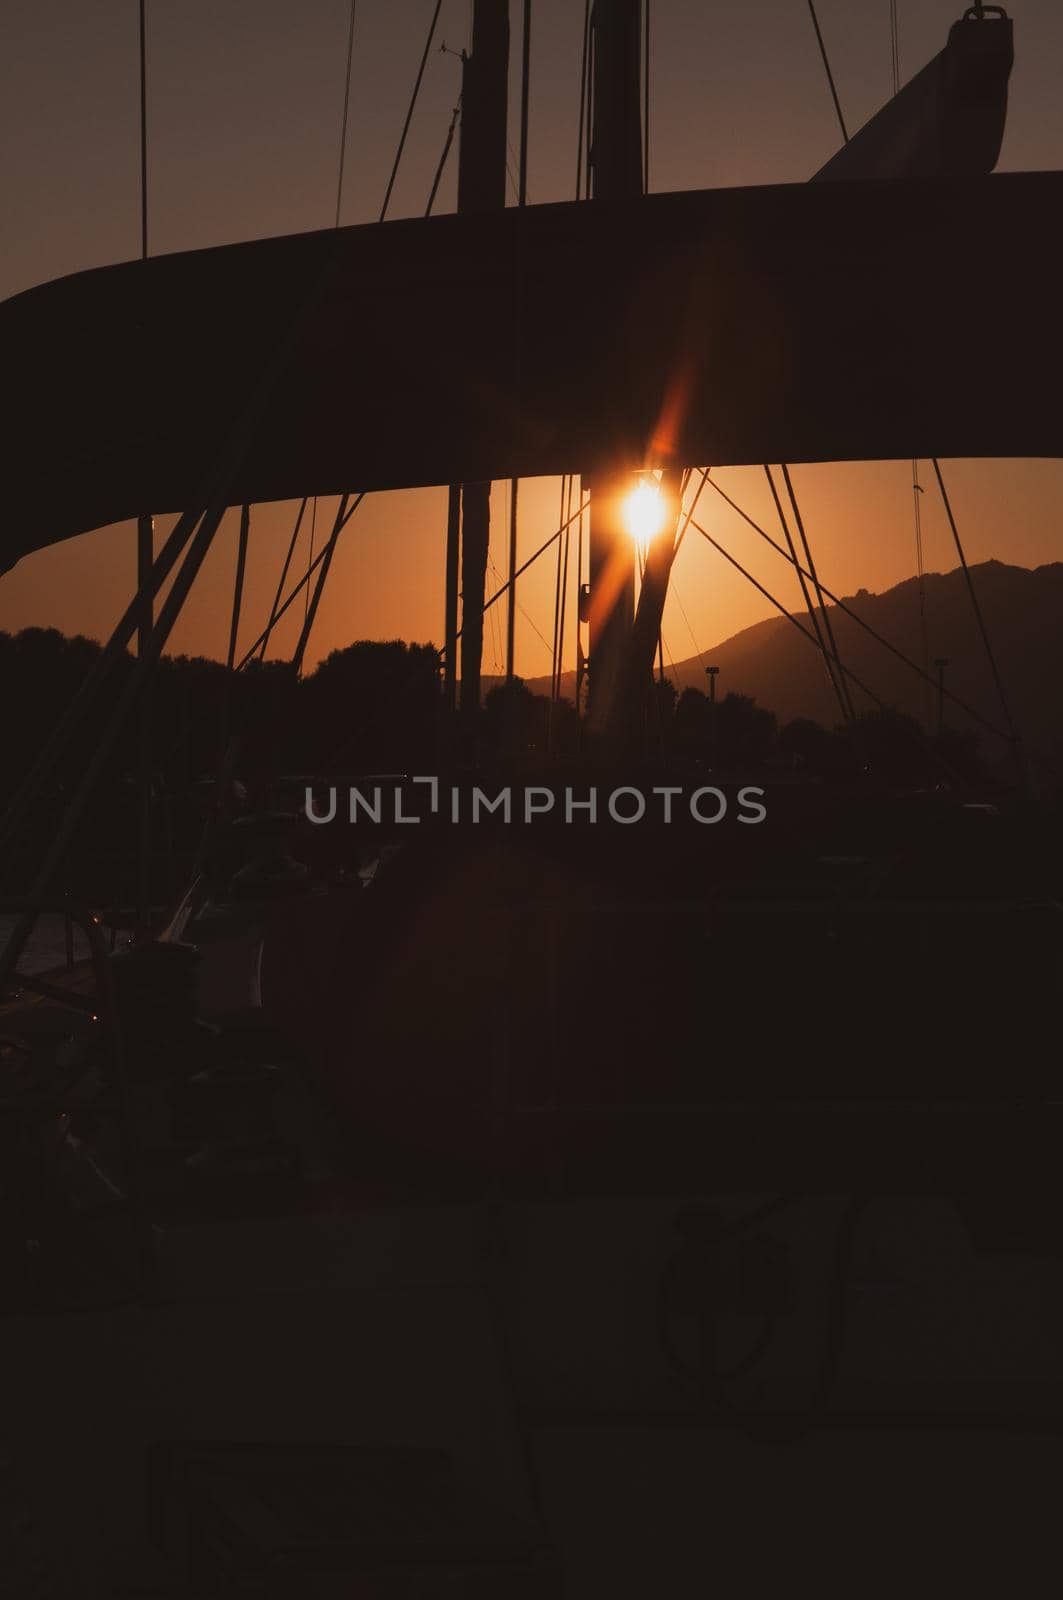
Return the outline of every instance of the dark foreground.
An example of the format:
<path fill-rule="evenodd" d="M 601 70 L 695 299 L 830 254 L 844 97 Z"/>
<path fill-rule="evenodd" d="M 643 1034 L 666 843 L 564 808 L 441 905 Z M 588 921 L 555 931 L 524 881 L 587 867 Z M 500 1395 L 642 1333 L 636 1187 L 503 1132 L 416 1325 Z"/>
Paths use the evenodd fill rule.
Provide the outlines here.
<path fill-rule="evenodd" d="M 1063 1229 L 1056 1164 L 1060 1102 L 1052 1043 L 1060 972 L 1060 860 L 1053 816 L 946 795 L 841 796 L 770 784 L 764 825 L 595 826 L 314 828 L 278 814 L 233 825 L 162 941 L 65 977 L 71 995 L 12 992 L 3 1007 L 5 1416 L 0 1428 L 5 1565 L 19 1594 L 357 1596 L 701 1595 L 713 1584 L 756 1595 L 802 1579 L 847 1595 L 874 1569 L 893 1587 L 954 1588 L 978 1574 L 1030 1593 L 1052 1556 L 1063 1415 Z"/>

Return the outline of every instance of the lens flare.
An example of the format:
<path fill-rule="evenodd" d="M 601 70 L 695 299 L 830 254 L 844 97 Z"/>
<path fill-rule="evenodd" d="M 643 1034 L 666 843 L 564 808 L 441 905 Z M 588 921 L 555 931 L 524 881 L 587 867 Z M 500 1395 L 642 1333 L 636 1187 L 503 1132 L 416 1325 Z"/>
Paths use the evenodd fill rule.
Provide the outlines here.
<path fill-rule="evenodd" d="M 653 480 L 642 479 L 628 494 L 623 503 L 624 520 L 628 531 L 643 555 L 653 539 L 664 527 L 665 509 L 659 488 Z"/>

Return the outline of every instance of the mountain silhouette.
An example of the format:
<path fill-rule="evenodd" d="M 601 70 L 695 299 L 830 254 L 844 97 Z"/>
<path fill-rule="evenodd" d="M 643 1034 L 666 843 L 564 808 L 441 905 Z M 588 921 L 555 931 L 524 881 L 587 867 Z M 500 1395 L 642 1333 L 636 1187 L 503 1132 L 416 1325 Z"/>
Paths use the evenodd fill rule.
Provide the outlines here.
<path fill-rule="evenodd" d="M 1058 687 L 1063 678 L 1063 562 L 1030 569 L 990 560 L 968 568 L 995 655 L 1008 704 L 1022 738 L 1033 749 L 1049 750 L 1063 741 L 1063 710 Z M 832 727 L 842 719 L 820 652 L 780 615 L 739 631 L 696 656 L 665 667 L 676 687 L 706 689 L 705 666 L 718 665 L 717 692 L 746 694 L 777 715 L 780 725 L 801 717 Z M 935 658 L 946 658 L 945 686 L 996 728 L 1008 731 L 1000 699 L 961 568 L 951 572 L 926 574 L 923 583 L 929 671 L 936 682 Z M 937 722 L 937 691 L 881 645 L 838 605 L 828 609 L 841 661 L 884 703 L 924 721 Z M 865 590 L 841 598 L 845 606 L 912 661 L 923 664 L 919 579 L 912 577 L 878 595 Z M 945 699 L 945 720 L 951 727 L 976 730 L 987 756 L 994 756 L 1005 746 L 970 715 Z M 871 710 L 875 701 L 853 685 L 855 710 Z M 562 696 L 574 698 L 575 673 L 562 675 Z M 549 694 L 549 677 L 527 681 L 533 692 Z M 794 608 L 793 617 L 811 632 L 807 612 Z"/>

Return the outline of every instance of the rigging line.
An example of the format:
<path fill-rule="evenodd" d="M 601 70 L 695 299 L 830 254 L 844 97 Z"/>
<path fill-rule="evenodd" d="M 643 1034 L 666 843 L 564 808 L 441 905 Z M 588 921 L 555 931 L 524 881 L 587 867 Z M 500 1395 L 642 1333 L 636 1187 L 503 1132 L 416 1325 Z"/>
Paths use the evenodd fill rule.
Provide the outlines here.
<path fill-rule="evenodd" d="M 514 574 L 512 580 L 508 580 L 484 603 L 483 612 L 493 607 L 495 603 L 507 593 L 511 582 L 522 576 L 524 572 L 548 550 L 552 544 L 562 536 L 568 526 L 582 516 L 589 502 L 589 497 L 584 497 L 579 507 L 566 520 L 565 524 L 557 529 L 549 537 L 521 566 Z M 462 630 L 458 629 L 455 634 L 456 641 L 461 637 Z M 441 659 L 445 654 L 445 649 L 439 652 Z M 498 575 L 493 562 L 492 567 Z"/>
<path fill-rule="evenodd" d="M 568 579 L 570 564 L 570 530 L 567 526 L 564 534 L 563 575 L 559 637 L 556 699 L 561 700 L 561 683 L 563 671 L 564 631 L 566 618 Z M 571 489 L 569 502 L 571 506 Z"/>
<path fill-rule="evenodd" d="M 504 674 L 504 654 L 501 625 L 497 611 L 491 617 L 492 636 L 494 643 L 494 655 L 496 668 L 499 676 Z M 498 567 L 491 562 L 491 570 L 498 577 Z"/>
<path fill-rule="evenodd" d="M 821 650 L 826 670 L 839 704 L 843 720 L 847 722 L 849 718 L 844 694 L 833 667 L 805 579 L 805 570 L 799 562 L 792 536 L 769 466 L 765 464 L 764 471 L 768 481 L 792 562 L 797 574 L 805 605 Z"/>
<path fill-rule="evenodd" d="M 673 676 L 676 679 L 678 675 L 674 658 L 665 638 L 664 638 L 663 629 L 659 635 L 659 647 L 668 658 Z"/>
<path fill-rule="evenodd" d="M 581 198 L 581 191 L 583 184 L 583 164 L 587 99 L 591 0 L 585 0 L 580 85 L 579 115 L 577 141 L 577 165 L 575 197 L 577 201 Z"/>
<path fill-rule="evenodd" d="M 522 68 L 521 73 L 520 142 L 518 205 L 522 207 L 526 205 L 527 193 L 528 128 L 529 122 L 531 20 L 531 0 L 523 0 Z"/>
<path fill-rule="evenodd" d="M 937 457 L 931 459 L 961 565 L 967 590 L 979 629 L 1012 743 L 1017 752 L 1020 742 L 1018 732 L 1012 716 L 986 623 L 975 590 L 960 538 L 950 499 L 947 492 Z"/>
<path fill-rule="evenodd" d="M 825 586 L 821 586 L 824 595 L 875 640 L 918 676 L 923 677 L 932 688 L 939 687 L 928 673 L 924 673 L 914 661 L 882 635 Z M 792 563 L 792 558 L 783 547 L 779 544 L 710 477 L 708 485 L 756 532 L 779 554 Z M 945 697 L 962 709 L 988 731 L 1007 742 L 1008 736 L 951 691 L 943 689 Z"/>
<path fill-rule="evenodd" d="M 517 563 L 516 559 L 518 524 L 519 478 L 515 477 L 510 480 L 509 507 L 508 568 L 510 576 L 514 574 Z M 514 582 L 510 587 L 507 615 L 506 676 L 510 681 L 514 675 L 516 628 L 516 587 Z"/>
<path fill-rule="evenodd" d="M 579 508 L 568 517 L 563 525 L 553 532 L 538 550 L 521 565 L 509 580 L 486 601 L 483 610 L 487 610 L 508 591 L 511 582 L 515 582 L 564 532 L 566 527 L 570 525 L 586 508 L 590 498 L 584 496 Z"/>
<path fill-rule="evenodd" d="M 138 934 L 149 926 L 150 870 L 152 818 L 152 685 L 146 682 L 138 710 L 139 736 L 138 786 L 139 798 L 139 819 L 137 857 L 137 901 L 136 920 Z M 141 260 L 146 263 L 148 252 L 147 105 L 145 0 L 139 0 L 138 11 L 139 39 L 140 220 L 141 224 Z M 142 510 L 136 522 L 137 592 L 141 591 L 154 560 L 154 517 Z M 145 651 L 153 623 L 153 602 L 142 600 L 137 636 L 137 656 Z"/>
<path fill-rule="evenodd" d="M 503 624 L 496 611 L 492 617 L 492 628 L 495 641 L 495 651 L 497 668 L 500 676 L 504 676 L 504 644 L 502 631 Z M 496 578 L 500 577 L 500 572 L 496 564 L 491 563 L 491 569 Z"/>
<path fill-rule="evenodd" d="M 849 142 L 849 138 L 828 56 L 816 12 L 814 0 L 808 0 L 808 6 L 839 124 L 845 144 Z"/>
<path fill-rule="evenodd" d="M 705 665 L 704 656 L 699 647 L 684 607 L 678 593 L 673 575 L 671 583 L 671 593 L 675 598 L 691 639 L 702 670 L 704 671 Z"/>
<path fill-rule="evenodd" d="M 827 616 L 807 540 L 804 536 L 804 532 L 788 472 L 784 463 L 783 472 L 791 504 L 801 536 L 807 567 L 799 569 L 799 578 L 811 621 L 821 645 L 828 672 L 839 699 L 843 720 L 848 721 L 855 716 L 843 674 L 836 670 L 840 665 L 832 634 L 827 633 Z M 783 515 L 777 496 L 776 503 L 786 535 L 788 545 L 797 564 L 796 553 L 789 527 Z M 805 582 L 805 572 L 812 582 L 819 605 L 819 615 L 811 602 Z M 774 494 L 776 488 L 766 467 Z"/>
<path fill-rule="evenodd" d="M 701 469 L 702 475 L 702 480 L 684 517 L 682 524 L 677 533 L 673 553 L 673 562 L 679 551 L 702 492 L 709 477 L 710 468 Z M 688 468 L 685 472 L 680 491 L 680 500 L 685 495 L 686 489 L 692 470 Z"/>
<path fill-rule="evenodd" d="M 345 493 L 339 501 L 332 533 L 325 548 L 321 568 L 292 660 L 295 678 L 300 677 L 304 657 L 325 585 L 340 532 L 346 520 L 345 516 L 349 495 Z"/>
<path fill-rule="evenodd" d="M 242 603 L 250 522 L 250 506 L 246 503 L 242 506 L 239 528 L 237 560 L 231 614 L 230 633 L 227 657 L 227 673 L 231 676 L 233 671 Z"/>
<path fill-rule="evenodd" d="M 495 642 L 495 666 L 499 676 L 503 678 L 506 671 L 506 660 L 503 649 L 503 631 L 498 620 L 498 610 L 491 614 L 491 636 Z M 499 575 L 498 567 L 491 561 L 491 568 L 497 579 Z"/>
<path fill-rule="evenodd" d="M 148 255 L 148 198 L 147 175 L 147 121 L 145 0 L 139 0 L 139 84 L 140 118 L 141 258 L 146 259 Z"/>
<path fill-rule="evenodd" d="M 519 176 L 518 193 L 518 208 L 524 208 L 527 200 L 527 173 L 530 78 L 531 0 L 524 0 L 522 39 Z M 508 554 L 508 570 L 511 581 L 507 611 L 507 638 L 506 671 L 507 682 L 512 682 L 515 674 L 515 652 L 517 599 L 516 584 L 519 484 L 519 475 L 510 479 L 510 520 Z M 520 360 L 518 356 L 517 374 L 519 390 Z"/>
<path fill-rule="evenodd" d="M 340 220 L 348 123 L 356 7 L 356 0 L 351 0 L 343 108 L 335 216 L 335 227 L 339 228 Z"/>
<path fill-rule="evenodd" d="M 587 58 L 587 106 L 585 126 L 584 177 L 584 198 L 589 199 L 592 193 L 592 167 L 596 40 L 596 30 L 593 24 L 593 5 L 592 11 Z"/>
<path fill-rule="evenodd" d="M 588 101 L 591 25 L 591 0 L 584 0 L 577 141 L 577 156 L 575 200 L 580 201 L 583 185 L 585 144 L 589 136 L 589 106 Z M 575 707 L 578 717 L 579 709 L 581 669 L 580 608 L 582 581 L 583 535 L 583 513 L 581 504 L 576 538 L 577 544 L 576 600 L 574 609 L 575 631 Z M 569 536 L 571 519 L 566 516 L 564 547 L 565 585 L 563 589 L 554 698 L 560 701 L 564 640 L 564 617 L 569 561 Z M 569 476 L 569 510 L 575 480 L 574 475 Z"/>
<path fill-rule="evenodd" d="M 493 671 L 491 675 L 502 678 L 503 658 L 496 616 L 492 616 L 489 625 Z M 485 556 L 484 574 L 485 578 L 489 569 L 495 571 L 495 567 L 490 557 L 490 543 Z M 482 629 L 482 648 L 486 650 L 488 642 L 487 636 L 488 628 Z M 464 591 L 462 590 L 459 595 L 464 613 Z M 458 629 L 455 635 L 456 640 L 461 637 L 462 630 Z"/>
<path fill-rule="evenodd" d="M 274 626 L 277 610 L 293 556 L 298 535 L 309 497 L 304 495 L 296 516 L 295 523 L 271 608 L 266 632 L 263 634 L 259 661 L 264 660 L 270 632 Z"/>
<path fill-rule="evenodd" d="M 921 499 L 923 491 L 918 481 L 918 460 L 914 457 L 911 461 L 913 510 L 917 571 L 918 601 L 923 673 L 926 680 L 924 688 L 926 726 L 929 732 L 932 726 L 932 701 L 930 671 L 929 642 L 927 622 L 925 573 L 921 516 Z"/>
<path fill-rule="evenodd" d="M 313 502 L 311 524 L 310 530 L 308 559 L 313 562 L 316 527 L 316 521 L 318 497 L 314 495 Z M 308 613 L 310 596 L 308 587 L 304 607 L 304 625 Z"/>
<path fill-rule="evenodd" d="M 0 843 L 18 825 L 39 786 L 62 753 L 135 631 L 146 597 L 154 600 L 179 556 L 186 550 L 202 519 L 224 505 L 233 476 L 242 463 L 280 373 L 333 276 L 334 267 L 328 263 L 316 277 L 275 347 L 247 402 L 237 416 L 219 457 L 215 458 L 190 501 L 195 509 L 181 513 L 147 575 L 146 591 L 133 597 L 92 667 L 62 713 L 0 819 Z M 178 586 L 176 577 L 170 593 Z M 74 797 L 70 805 L 81 803 Z"/>
<path fill-rule="evenodd" d="M 225 678 L 222 696 L 219 753 L 219 768 L 217 777 L 219 800 L 224 792 L 223 774 L 229 744 L 234 665 L 242 605 L 250 522 L 250 504 L 244 503 L 241 508 L 238 543 Z"/>
<path fill-rule="evenodd" d="M 577 549 L 577 567 L 576 604 L 574 609 L 575 659 L 575 708 L 578 716 L 583 673 L 583 659 L 581 639 L 581 613 L 583 582 L 584 533 L 583 526 L 583 510 L 581 505 L 576 535 Z"/>
<path fill-rule="evenodd" d="M 203 514 L 160 612 L 143 657 L 139 657 L 113 702 L 108 720 L 94 743 L 92 753 L 82 771 L 59 826 L 50 837 L 47 850 L 35 873 L 28 900 L 42 899 L 65 854 L 102 771 L 120 735 L 127 716 L 141 686 L 158 661 L 209 548 L 225 508 L 214 501 Z M 0 985 L 6 980 L 18 960 L 32 924 L 32 913 L 26 913 L 10 934 L 0 957 Z"/>
<path fill-rule="evenodd" d="M 491 635 L 493 656 L 492 657 L 495 670 L 494 676 L 502 677 L 503 658 L 497 618 L 497 614 L 493 614 L 490 620 Z M 491 563 L 491 570 L 496 571 L 493 563 Z"/>
<path fill-rule="evenodd" d="M 204 526 L 224 509 L 229 488 L 246 455 L 280 373 L 332 279 L 336 268 L 329 261 L 314 278 L 290 323 L 273 348 L 266 367 L 237 416 L 220 456 L 214 459 L 192 501 L 195 511 L 182 513 L 148 574 L 147 589 L 153 599 L 182 550 L 187 553 L 161 610 L 144 659 L 150 668 L 156 658 L 153 642 L 175 593 L 179 610 L 185 595 L 183 576 L 188 571 L 192 582 L 203 557 L 198 555 L 193 568 L 189 564 Z M 124 650 L 142 614 L 146 593 L 135 594 L 98 658 L 49 735 L 39 755 L 7 807 L 0 824 L 5 834 L 17 825 L 26 805 L 32 804 L 38 785 L 60 756 L 117 659 Z M 88 789 L 79 789 L 71 798 L 67 819 L 87 803 Z M 134 697 L 146 678 L 138 660 L 131 679 Z M 128 706 L 123 690 L 118 702 L 120 716 Z M 164 646 L 169 627 L 158 649 Z"/>
<path fill-rule="evenodd" d="M 95 662 L 64 709 L 0 819 L 0 844 L 18 826 L 38 789 L 91 708 L 117 660 L 122 657 L 139 620 L 145 599 L 154 601 L 181 554 L 186 552 L 203 518 L 224 504 L 234 474 L 243 460 L 282 367 L 332 276 L 328 266 L 317 278 L 273 352 L 266 369 L 237 419 L 220 457 L 214 460 L 191 500 L 194 510 L 180 514 L 148 573 L 145 591 L 133 596 Z"/>
<path fill-rule="evenodd" d="M 825 632 L 828 639 L 834 660 L 840 664 L 840 658 L 829 613 L 823 603 L 823 597 L 805 528 L 787 464 L 782 462 L 781 468 L 811 577 L 821 612 Z M 844 686 L 851 716 L 853 709 L 847 685 Z"/>
<path fill-rule="evenodd" d="M 701 480 L 689 507 L 683 515 L 683 520 L 677 534 L 673 554 L 673 566 L 670 576 L 670 591 L 675 597 L 693 644 L 700 663 L 704 669 L 704 659 L 697 642 L 677 589 L 674 576 L 674 562 L 681 546 L 702 492 L 709 477 L 710 468 L 701 469 Z M 686 468 L 680 488 L 680 498 L 681 502 L 694 469 Z"/>
<path fill-rule="evenodd" d="M 643 0 L 644 12 L 643 89 L 643 193 L 649 194 L 650 99 L 650 0 Z"/>
<path fill-rule="evenodd" d="M 562 573 L 560 614 L 558 628 L 558 641 L 556 687 L 555 699 L 561 700 L 561 681 L 563 666 L 564 634 L 570 557 L 570 528 L 567 522 L 567 517 L 571 509 L 574 486 L 574 475 L 570 474 L 566 510 L 566 523 L 561 560 Z"/>
<path fill-rule="evenodd" d="M 550 642 L 541 631 L 523 605 L 517 602 L 517 608 L 548 651 L 552 650 Z M 496 579 L 501 580 L 501 573 L 493 560 L 488 563 Z M 551 543 L 555 539 L 560 539 L 560 530 L 552 536 Z M 504 586 L 509 589 L 511 585 Z"/>
<path fill-rule="evenodd" d="M 378 221 L 384 222 L 404 150 L 407 137 L 418 97 L 442 4 L 442 0 L 436 0 L 436 3 L 407 112 L 394 162 L 389 179 Z"/>
<path fill-rule="evenodd" d="M 1016 727 L 1012 718 L 986 625 L 978 604 L 941 472 L 938 457 L 931 460 L 935 472 L 965 578 L 968 591 L 985 648 L 1001 705 L 1010 734 L 1021 776 L 1025 776 L 1022 769 L 1023 764 L 1017 753 L 1020 743 Z M 810 10 L 824 64 L 845 142 L 850 142 L 841 111 L 827 55 L 815 11 L 814 0 L 808 0 Z M 891 0 L 893 68 L 895 86 L 899 84 L 899 39 L 896 15 L 896 0 Z"/>
<path fill-rule="evenodd" d="M 458 100 L 454 108 L 442 152 L 435 174 L 431 190 L 424 214 L 426 218 L 431 214 L 454 138 L 462 103 L 460 94 Z"/>
<path fill-rule="evenodd" d="M 367 491 L 361 491 L 346 511 L 342 519 L 334 529 L 331 541 L 323 547 L 277 612 L 272 623 L 254 642 L 250 649 L 241 660 L 236 670 L 241 671 L 259 649 L 263 641 L 281 619 L 309 582 L 314 572 L 325 558 L 332 543 L 349 521 L 364 499 Z"/>
<path fill-rule="evenodd" d="M 930 671 L 929 643 L 926 606 L 926 589 L 921 514 L 921 498 L 923 492 L 918 480 L 918 458 L 911 458 L 911 476 L 917 580 L 917 594 L 922 665 L 924 676 L 924 717 L 928 734 L 933 728 L 933 704 Z M 890 34 L 892 90 L 894 97 L 899 93 L 900 85 L 899 32 L 897 0 L 890 0 Z"/>
<path fill-rule="evenodd" d="M 694 522 L 695 529 L 732 565 L 814 646 L 821 649 L 812 633 L 791 613 L 703 528 Z M 914 723 L 915 732 L 910 735 L 954 780 L 959 781 L 958 775 L 948 762 L 937 752 L 921 729 Z M 880 711 L 888 715 L 893 714 L 893 709 L 887 705 L 850 669 L 839 663 L 841 669 L 863 693 L 871 699 Z M 902 723 L 902 727 L 907 728 L 910 724 Z"/>
<path fill-rule="evenodd" d="M 823 618 L 837 665 L 841 666 L 828 616 L 822 605 L 822 596 L 787 466 L 783 462 L 782 470 L 801 537 L 810 575 L 823 611 Z M 844 143 L 848 144 L 849 138 L 826 48 L 813 0 L 808 0 L 808 6 Z M 853 714 L 852 700 L 844 673 L 836 680 L 829 656 L 824 651 L 824 659 L 842 704 L 843 718 L 847 704 L 851 718 Z M 794 565 L 798 566 L 789 531 L 786 527 L 786 536 L 794 557 Z M 804 577 L 798 568 L 802 589 L 806 596 Z M 809 608 L 818 635 L 820 631 L 815 616 Z M 773 495 L 779 503 L 770 473 Z"/>
<path fill-rule="evenodd" d="M 563 541 L 559 539 L 555 584 L 553 628 L 553 640 L 551 660 L 551 700 L 556 699 L 556 688 L 558 676 L 559 638 L 562 577 L 562 561 Z M 566 488 L 569 482 L 568 475 L 561 476 L 559 519 L 564 523 L 566 508 Z"/>

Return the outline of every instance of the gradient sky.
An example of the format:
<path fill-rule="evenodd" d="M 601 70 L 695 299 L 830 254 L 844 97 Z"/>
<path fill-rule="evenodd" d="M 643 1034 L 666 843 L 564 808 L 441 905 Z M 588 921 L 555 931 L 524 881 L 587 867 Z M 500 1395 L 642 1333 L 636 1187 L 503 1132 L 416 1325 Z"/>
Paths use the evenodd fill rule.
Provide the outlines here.
<path fill-rule="evenodd" d="M 148 0 L 149 249 L 161 253 L 331 226 L 335 213 L 349 0 Z M 140 252 L 137 0 L 5 0 L 0 69 L 0 298 L 77 270 L 131 258 Z M 650 159 L 653 191 L 803 181 L 833 153 L 840 139 L 804 0 L 652 0 Z M 369 496 L 341 537 L 307 662 L 358 637 L 396 637 L 441 643 L 446 490 L 424 490 Z M 798 466 L 793 474 L 822 578 L 837 593 L 884 589 L 915 569 L 910 463 Z M 358 0 L 342 212 L 346 224 L 376 219 L 435 0 Z M 134 577 L 134 535 L 128 523 L 37 552 L 0 579 L 0 629 L 42 624 L 105 638 L 129 597 Z M 1031 566 L 1063 558 L 1059 535 L 1063 462 L 1000 461 L 944 465 L 970 561 L 997 558 Z M 534 0 L 529 203 L 574 197 L 582 0 Z M 1063 7 L 1058 0 L 1014 0 L 1016 59 L 1000 171 L 1063 168 Z M 768 604 L 698 537 L 689 535 L 677 560 L 664 628 L 667 657 L 681 660 L 771 613 Z M 820 0 L 817 7 L 850 130 L 858 128 L 891 93 L 889 0 Z M 422 214 L 459 86 L 460 62 L 436 49 L 430 59 L 389 216 Z M 173 650 L 224 656 L 235 555 L 236 514 L 230 513 L 170 643 Z M 256 508 L 240 643 L 249 644 L 266 619 L 296 506 Z M 527 677 L 549 672 L 555 569 L 545 558 L 521 581 L 517 667 Z M 698 516 L 774 593 L 796 608 L 800 596 L 784 565 L 707 490 Z M 901 75 L 905 82 L 942 46 L 961 0 L 899 0 Z M 520 555 L 531 553 L 558 523 L 559 481 L 543 479 L 521 487 Z M 924 467 L 924 549 L 929 571 L 956 565 L 929 468 Z M 772 515 L 759 469 L 726 469 L 720 483 L 762 522 Z M 456 51 L 469 41 L 470 0 L 445 0 L 437 39 Z M 505 565 L 505 485 L 497 485 L 489 591 Z M 504 606 L 485 625 L 485 671 L 503 665 Z M 513 0 L 512 147 L 518 140 L 519 2 Z M 276 635 L 277 654 L 291 648 L 301 616 L 299 603 Z M 453 210 L 457 161 L 452 157 L 436 210 Z M 336 505 L 322 500 L 316 513 L 319 543 Z M 930 352 L 911 383 L 934 382 Z M 1006 315 L 987 285 L 986 316 Z M 574 664 L 571 626 L 564 665 Z"/>

